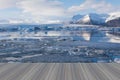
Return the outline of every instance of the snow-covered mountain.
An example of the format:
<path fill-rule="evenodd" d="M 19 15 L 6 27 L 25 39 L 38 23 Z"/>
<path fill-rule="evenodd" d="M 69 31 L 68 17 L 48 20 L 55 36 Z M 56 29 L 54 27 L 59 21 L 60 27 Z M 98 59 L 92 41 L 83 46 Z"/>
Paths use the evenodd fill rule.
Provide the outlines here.
<path fill-rule="evenodd" d="M 82 17 L 82 18 L 77 21 L 77 23 L 89 24 L 93 24 L 97 25 L 100 24 L 104 24 L 105 20 L 105 17 L 108 15 L 102 15 L 104 14 L 99 15 L 99 14 L 92 13 L 87 15 L 86 15 Z"/>
<path fill-rule="evenodd" d="M 116 12 L 118 13 L 103 14 L 100 14 L 92 13 L 85 15 L 77 15 L 73 16 L 72 21 L 69 23 L 78 24 L 84 24 L 97 25 L 102 25 L 109 26 L 113 26 L 117 27 L 120 26 L 120 12 Z"/>
<path fill-rule="evenodd" d="M 110 13 L 108 19 L 107 17 L 106 22 L 116 19 L 120 18 L 120 12 L 116 12 L 114 13 Z"/>
<path fill-rule="evenodd" d="M 106 24 L 109 26 L 115 26 L 120 27 L 120 12 L 115 12 L 117 13 L 113 13 L 109 14 L 109 16 L 106 20 Z"/>

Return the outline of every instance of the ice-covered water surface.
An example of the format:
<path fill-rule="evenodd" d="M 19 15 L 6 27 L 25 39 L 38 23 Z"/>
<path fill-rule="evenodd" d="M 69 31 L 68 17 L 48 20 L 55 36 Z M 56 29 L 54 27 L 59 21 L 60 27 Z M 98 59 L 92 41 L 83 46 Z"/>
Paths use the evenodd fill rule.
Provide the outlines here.
<path fill-rule="evenodd" d="M 79 25 L 81 26 L 71 26 L 65 25 L 67 26 L 57 25 L 53 25 L 55 26 L 49 25 L 35 25 L 29 26 L 28 24 L 25 28 L 25 25 L 20 25 L 16 26 L 5 26 L 0 28 L 0 62 L 115 62 L 119 63 L 120 61 L 120 28 L 118 27 L 115 28 L 109 27 L 88 26 Z"/>
<path fill-rule="evenodd" d="M 1 40 L 0 43 L 0 62 L 119 62 L 120 56 L 120 45 L 119 43 L 115 44 L 117 43 L 97 43 L 78 41 L 63 40 L 59 40 L 59 37 L 54 38 L 50 38 L 46 37 L 48 38 L 36 39 L 24 39 L 6 40 Z"/>

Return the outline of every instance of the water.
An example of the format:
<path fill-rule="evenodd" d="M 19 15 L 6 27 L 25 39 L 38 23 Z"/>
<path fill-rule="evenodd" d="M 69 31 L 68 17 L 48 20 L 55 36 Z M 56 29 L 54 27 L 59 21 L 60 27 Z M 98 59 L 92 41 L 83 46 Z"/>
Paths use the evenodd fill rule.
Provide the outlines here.
<path fill-rule="evenodd" d="M 101 62 L 107 62 L 107 63 L 111 62 L 115 62 L 119 63 L 120 61 L 120 42 L 119 31 L 117 31 L 118 27 L 117 28 L 97 27 L 93 27 L 86 26 L 88 27 L 76 26 L 72 26 L 53 25 L 55 26 L 49 25 L 21 25 L 6 25 L 8 26 L 1 27 L 0 30 L 0 62 L 7 62 L 5 63 L 12 62 L 34 62 L 32 63 L 41 62 L 61 62 L 59 63 L 66 62 L 87 62 L 85 63 L 94 62 L 92 63 Z M 106 35 L 106 34 L 110 34 L 111 35 Z M 116 34 L 117 32 L 117 36 Z"/>

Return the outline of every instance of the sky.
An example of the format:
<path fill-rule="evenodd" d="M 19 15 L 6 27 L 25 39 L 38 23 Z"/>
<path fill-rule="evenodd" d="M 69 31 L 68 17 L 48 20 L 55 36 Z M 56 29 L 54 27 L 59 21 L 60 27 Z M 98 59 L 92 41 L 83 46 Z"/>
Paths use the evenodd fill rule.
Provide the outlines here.
<path fill-rule="evenodd" d="M 0 23 L 10 23 L 14 24 L 19 23 L 41 23 L 39 24 L 46 23 L 58 23 L 64 21 L 70 20 L 73 15 L 80 14 L 97 13 L 101 14 L 104 13 L 108 13 L 119 12 L 120 10 L 120 0 L 0 0 Z"/>

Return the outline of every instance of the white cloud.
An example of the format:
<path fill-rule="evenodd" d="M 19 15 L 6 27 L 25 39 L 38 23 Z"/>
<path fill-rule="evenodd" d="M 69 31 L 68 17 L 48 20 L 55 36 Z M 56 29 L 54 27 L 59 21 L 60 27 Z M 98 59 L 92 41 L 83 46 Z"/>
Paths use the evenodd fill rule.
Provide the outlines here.
<path fill-rule="evenodd" d="M 49 23 L 56 23 L 60 22 L 60 21 L 65 15 L 65 9 L 63 7 L 62 1 L 61 3 L 59 0 L 0 0 L 0 9 L 15 8 L 19 8 L 17 9 L 21 10 L 21 16 L 22 14 L 21 19 L 24 19 L 25 19 L 25 23 L 27 18 L 27 23 L 29 20 L 30 22 L 39 23 L 37 22 L 42 23 L 46 23 L 44 22 Z M 10 23 L 21 23 L 23 22 L 23 20 L 15 19 L 16 20 L 10 20 Z"/>
<path fill-rule="evenodd" d="M 104 1 L 106 0 L 99 0 L 101 1 L 93 0 L 86 0 L 86 1 L 78 6 L 72 6 L 67 10 L 70 12 L 74 12 L 72 13 L 77 12 L 83 11 L 87 10 L 85 11 L 90 10 L 92 10 L 90 9 L 97 11 L 95 12 L 105 13 L 119 11 L 120 9 L 120 8 L 116 6 L 114 6 L 111 4 Z"/>
<path fill-rule="evenodd" d="M 20 2 L 20 8 L 22 8 L 25 13 L 31 13 L 33 15 L 39 17 L 37 16 L 42 17 L 56 17 L 54 16 L 59 17 L 64 15 L 64 8 L 62 8 L 62 3 L 56 0 L 24 0 Z"/>
<path fill-rule="evenodd" d="M 50 22 L 50 19 L 52 23 L 53 22 L 57 21 L 58 23 L 58 19 L 62 19 L 60 18 L 65 16 L 65 9 L 63 7 L 61 2 L 57 0 L 23 0 L 18 3 L 19 8 L 21 8 L 22 9 L 24 14 L 28 14 L 32 16 L 33 17 L 35 21 L 43 23 L 43 21 L 47 20 L 46 21 L 46 22 Z"/>
<path fill-rule="evenodd" d="M 21 1 L 19 0 L 0 0 L 0 9 L 4 9 L 8 8 L 15 7 L 18 1 Z"/>
<path fill-rule="evenodd" d="M 19 19 L 15 20 L 9 20 L 9 24 L 20 24 L 25 22 L 22 20 L 17 20 Z"/>

